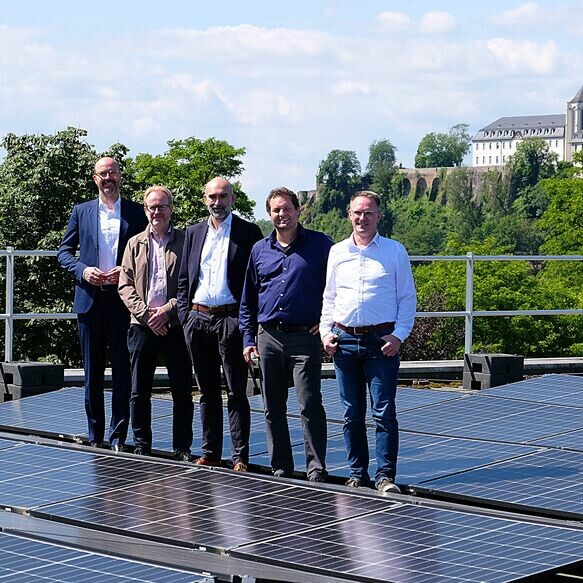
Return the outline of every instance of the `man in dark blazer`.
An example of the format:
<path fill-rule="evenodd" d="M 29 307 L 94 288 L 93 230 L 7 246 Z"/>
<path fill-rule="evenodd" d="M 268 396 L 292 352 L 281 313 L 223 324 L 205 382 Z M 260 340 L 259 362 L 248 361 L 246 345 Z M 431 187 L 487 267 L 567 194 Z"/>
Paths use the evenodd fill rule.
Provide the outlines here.
<path fill-rule="evenodd" d="M 99 192 L 97 199 L 75 206 L 57 256 L 60 266 L 76 278 L 74 309 L 78 317 L 78 327 L 85 374 L 85 404 L 90 445 L 102 448 L 105 434 L 104 389 L 104 375 L 107 349 L 109 349 L 113 380 L 109 445 L 116 451 L 124 451 L 129 421 L 129 401 L 131 382 L 127 338 L 130 315 L 120 298 L 117 290 L 121 262 L 128 239 L 146 228 L 147 220 L 141 204 L 120 198 L 121 173 L 117 161 L 107 156 L 96 162 L 93 177 Z"/>
<path fill-rule="evenodd" d="M 231 209 L 235 201 L 232 185 L 224 178 L 216 177 L 205 185 L 204 201 L 209 210 L 209 220 L 187 228 L 179 278 L 177 300 L 178 315 L 184 327 L 185 337 L 189 348 L 200 393 L 200 406 L 202 429 L 202 455 L 195 463 L 205 466 L 221 466 L 223 434 L 223 414 L 221 390 L 221 365 L 227 386 L 227 408 L 229 420 L 233 466 L 236 471 L 248 471 L 250 420 L 250 410 L 246 392 L 247 367 L 242 355 L 242 339 L 238 325 L 239 308 L 247 265 L 252 247 L 262 236 L 259 227 L 232 214 Z"/>

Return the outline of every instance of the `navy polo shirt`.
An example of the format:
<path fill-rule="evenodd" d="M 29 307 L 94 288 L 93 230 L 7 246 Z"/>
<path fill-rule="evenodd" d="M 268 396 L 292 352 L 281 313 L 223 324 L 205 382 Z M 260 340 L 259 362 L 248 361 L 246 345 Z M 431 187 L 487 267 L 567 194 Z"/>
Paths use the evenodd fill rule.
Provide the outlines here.
<path fill-rule="evenodd" d="M 252 250 L 247 270 L 240 309 L 239 325 L 242 333 L 245 347 L 255 345 L 258 324 L 281 324 L 291 326 L 310 326 L 319 323 L 320 318 L 328 255 L 333 242 L 329 236 L 321 232 L 306 229 L 300 224 L 298 228 L 297 237 L 289 247 L 282 247 L 277 241 L 275 230 L 269 236 L 257 242 Z"/>

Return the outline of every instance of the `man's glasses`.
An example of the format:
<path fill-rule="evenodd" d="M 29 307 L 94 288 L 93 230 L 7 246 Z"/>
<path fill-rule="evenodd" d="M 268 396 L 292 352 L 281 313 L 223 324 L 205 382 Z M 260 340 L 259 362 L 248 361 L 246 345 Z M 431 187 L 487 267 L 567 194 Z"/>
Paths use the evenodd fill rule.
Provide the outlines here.
<path fill-rule="evenodd" d="M 369 211 L 358 211 L 350 210 L 350 214 L 357 218 L 361 218 L 361 219 L 365 217 L 368 219 L 372 218 L 373 216 L 377 214 L 377 212 Z"/>
<path fill-rule="evenodd" d="M 170 204 L 161 204 L 157 205 L 144 205 L 144 207 L 147 211 L 151 213 L 158 212 L 158 211 L 162 212 L 170 208 Z"/>
<path fill-rule="evenodd" d="M 96 176 L 102 179 L 105 179 L 109 177 L 116 178 L 119 176 L 119 172 L 116 170 L 109 170 L 107 171 L 95 172 L 95 176 Z"/>

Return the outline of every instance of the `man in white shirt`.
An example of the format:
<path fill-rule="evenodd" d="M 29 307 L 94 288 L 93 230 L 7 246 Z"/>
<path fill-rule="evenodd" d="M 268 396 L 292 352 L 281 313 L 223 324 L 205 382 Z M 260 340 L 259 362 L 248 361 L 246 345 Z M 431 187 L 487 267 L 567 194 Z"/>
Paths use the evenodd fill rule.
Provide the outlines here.
<path fill-rule="evenodd" d="M 344 409 L 344 435 L 350 469 L 350 477 L 346 485 L 352 487 L 368 486 L 370 481 L 368 470 L 369 454 L 365 420 L 367 404 L 367 388 L 370 395 L 372 414 L 375 425 L 375 446 L 377 466 L 374 482 L 380 493 L 400 492 L 395 482 L 398 447 L 398 427 L 395 402 L 399 364 L 399 347 L 412 330 L 416 309 L 416 293 L 408 254 L 400 243 L 379 235 L 377 227 L 381 217 L 380 198 L 375 192 L 361 191 L 352 196 L 349 215 L 353 228 L 351 237 L 333 246 L 329 255 L 320 329 L 323 345 L 328 354 L 333 355 L 340 396 Z"/>
<path fill-rule="evenodd" d="M 99 192 L 98 198 L 75 206 L 57 255 L 60 266 L 76 278 L 74 310 L 77 314 L 85 377 L 85 407 L 88 423 L 89 442 L 93 446 L 102 448 L 105 436 L 104 375 L 108 348 L 112 370 L 112 388 L 109 444 L 115 451 L 124 451 L 129 421 L 130 371 L 127 338 L 130 316 L 117 291 L 122 256 L 128 239 L 145 228 L 147 221 L 141 204 L 120 197 L 121 172 L 117 160 L 106 156 L 95 163 L 93 178 Z"/>
<path fill-rule="evenodd" d="M 231 437 L 232 464 L 236 471 L 248 471 L 250 420 L 250 408 L 246 393 L 247 366 L 243 358 L 242 336 L 239 330 L 239 308 L 247 265 L 252 247 L 263 236 L 258 226 L 232 214 L 231 210 L 236 198 L 229 180 L 217 176 L 205 185 L 204 200 L 210 215 L 208 220 L 187 228 L 179 278 L 177 300 L 178 313 L 190 351 L 200 395 L 200 409 L 202 429 L 202 455 L 195 463 L 205 466 L 218 466 L 222 464 L 223 414 L 221 387 L 221 366 L 224 374 L 227 391 L 227 407 Z"/>

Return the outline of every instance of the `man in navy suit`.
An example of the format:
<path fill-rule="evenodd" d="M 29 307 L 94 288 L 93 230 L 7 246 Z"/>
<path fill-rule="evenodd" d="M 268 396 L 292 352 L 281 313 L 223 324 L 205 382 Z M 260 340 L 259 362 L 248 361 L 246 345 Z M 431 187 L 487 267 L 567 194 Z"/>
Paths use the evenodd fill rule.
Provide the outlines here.
<path fill-rule="evenodd" d="M 121 173 L 117 161 L 108 156 L 97 161 L 93 176 L 99 192 L 97 199 L 75 206 L 57 256 L 60 266 L 76 278 L 74 309 L 78 317 L 78 327 L 85 374 L 85 404 L 90 445 L 97 447 L 103 447 L 105 430 L 104 393 L 104 374 L 108 347 L 112 370 L 112 389 L 109 445 L 116 451 L 124 451 L 128 428 L 131 379 L 127 341 L 130 316 L 117 291 L 121 261 L 128 239 L 146 228 L 147 220 L 141 204 L 120 198 Z"/>
<path fill-rule="evenodd" d="M 202 429 L 202 455 L 195 463 L 205 466 L 221 466 L 223 434 L 223 414 L 221 390 L 221 365 L 223 370 L 227 388 L 227 407 L 230 427 L 233 468 L 237 471 L 248 471 L 250 420 L 250 408 L 246 393 L 247 368 L 242 355 L 242 339 L 238 324 L 239 308 L 247 265 L 252 247 L 262 236 L 259 227 L 232 214 L 231 210 L 236 198 L 231 185 L 225 178 L 217 177 L 206 184 L 204 194 L 204 201 L 209 210 L 209 220 L 187 228 L 179 278 L 177 300 L 178 315 L 184 327 L 185 337 L 189 348 L 200 393 L 200 406 Z"/>

